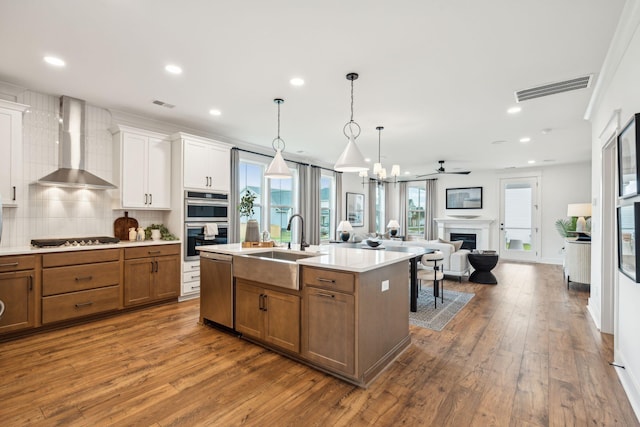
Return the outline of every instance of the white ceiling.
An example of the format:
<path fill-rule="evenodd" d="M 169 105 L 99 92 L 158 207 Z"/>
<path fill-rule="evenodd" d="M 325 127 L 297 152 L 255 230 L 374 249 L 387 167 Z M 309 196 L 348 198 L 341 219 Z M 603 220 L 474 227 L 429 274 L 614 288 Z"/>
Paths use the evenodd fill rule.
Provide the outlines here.
<path fill-rule="evenodd" d="M 541 164 L 559 164 L 590 160 L 591 128 L 583 117 L 594 87 L 520 103 L 523 112 L 512 116 L 505 111 L 516 104 L 513 91 L 599 72 L 625 0 L 395 0 L 326 0 L 320 1 L 276 0 L 215 1 L 211 0 L 0 0 L 0 81 L 51 94 L 79 97 L 94 105 L 169 122 L 219 136 L 222 140 L 270 146 L 277 133 L 275 97 L 286 99 L 281 108 L 281 136 L 286 142 L 286 151 L 307 159 L 333 164 L 347 143 L 342 131 L 350 116 L 350 84 L 344 76 L 351 71 L 361 75 L 354 85 L 354 119 L 363 129 L 357 142 L 364 155 L 377 160 L 377 126 L 382 125 L 382 164 L 398 163 L 414 175 L 432 172 L 442 158 L 448 171 L 529 167 L 528 159 Z M 66 68 L 55 68 L 43 62 L 44 55 L 57 55 L 67 62 Z M 179 64 L 185 72 L 177 77 L 163 70 L 167 63 Z M 288 80 L 299 76 L 307 82 L 301 87 L 293 87 Z M 157 99 L 177 106 L 170 110 L 151 103 Z M 207 112 L 214 107 L 223 112 L 216 118 Z M 526 144 L 518 141 L 527 135 L 532 141 Z"/>

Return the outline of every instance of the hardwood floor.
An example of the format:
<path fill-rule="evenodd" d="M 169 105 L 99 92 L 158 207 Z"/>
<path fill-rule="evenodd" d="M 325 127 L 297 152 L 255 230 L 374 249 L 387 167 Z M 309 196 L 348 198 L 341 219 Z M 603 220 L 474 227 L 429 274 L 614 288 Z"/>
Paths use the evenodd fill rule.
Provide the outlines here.
<path fill-rule="evenodd" d="M 53 331 L 0 344 L 0 426 L 38 425 L 91 426 L 103 425 L 162 426 L 222 425 L 298 426 L 419 425 L 448 426 L 639 426 L 614 370 L 608 363 L 612 358 L 613 337 L 598 333 L 586 310 L 588 289 L 575 284 L 567 291 L 559 266 L 500 263 L 494 272 L 500 283 L 496 286 L 445 281 L 446 288 L 475 293 L 474 299 L 440 332 L 411 327 L 412 344 L 366 391 L 232 336 L 198 324 L 198 300 L 152 308 L 57 331 Z"/>

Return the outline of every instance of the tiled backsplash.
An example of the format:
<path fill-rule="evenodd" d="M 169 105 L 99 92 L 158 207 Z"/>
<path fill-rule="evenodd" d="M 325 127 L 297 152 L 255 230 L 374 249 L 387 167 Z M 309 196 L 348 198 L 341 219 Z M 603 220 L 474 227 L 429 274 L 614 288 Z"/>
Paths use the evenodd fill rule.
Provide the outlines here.
<path fill-rule="evenodd" d="M 49 187 L 34 185 L 35 181 L 58 168 L 59 97 L 26 91 L 17 96 L 16 101 L 30 106 L 29 111 L 23 115 L 23 180 L 18 185 L 18 192 L 21 196 L 18 208 L 3 208 L 3 232 L 1 246 L 7 247 L 28 245 L 32 238 L 68 237 L 98 235 L 113 236 L 113 223 L 116 218 L 123 216 L 123 210 L 112 210 L 111 191 Z M 86 116 L 85 168 L 93 174 L 112 182 L 113 170 L 113 140 L 109 128 L 113 125 L 110 111 L 87 104 Z M 136 218 L 141 226 L 164 222 L 164 213 L 157 211 L 129 211 L 129 216 Z"/>

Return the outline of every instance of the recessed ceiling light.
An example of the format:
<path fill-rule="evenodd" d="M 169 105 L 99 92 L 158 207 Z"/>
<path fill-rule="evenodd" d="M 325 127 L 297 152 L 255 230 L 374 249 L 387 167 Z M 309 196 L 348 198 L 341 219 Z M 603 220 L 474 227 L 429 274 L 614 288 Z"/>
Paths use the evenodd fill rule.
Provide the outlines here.
<path fill-rule="evenodd" d="M 290 79 L 290 83 L 294 86 L 300 86 L 304 85 L 305 82 L 304 81 L 302 78 L 296 78 L 298 77 Z"/>
<path fill-rule="evenodd" d="M 221 111 L 216 109 L 211 109 L 210 111 L 209 109 L 209 114 L 213 115 L 214 116 L 219 116 L 221 115 Z"/>
<path fill-rule="evenodd" d="M 529 159 L 528 164 L 534 164 L 537 162 L 534 160 L 530 160 Z"/>
<path fill-rule="evenodd" d="M 364 161 L 367 162 L 371 162 L 371 158 L 365 158 Z"/>
<path fill-rule="evenodd" d="M 516 114 L 520 112 L 521 112 L 522 108 L 518 106 L 516 106 L 509 108 L 507 111 L 507 113 L 512 114 Z"/>
<path fill-rule="evenodd" d="M 524 137 L 519 140 L 522 143 L 527 143 L 531 141 L 531 138 L 529 137 Z"/>
<path fill-rule="evenodd" d="M 405 170 L 404 175 L 409 175 L 412 173 L 410 171 L 406 171 Z"/>
<path fill-rule="evenodd" d="M 165 70 L 170 73 L 175 74 L 181 74 L 182 72 L 182 68 L 176 65 L 170 64 L 165 66 Z"/>
<path fill-rule="evenodd" d="M 65 61 L 59 58 L 51 56 L 46 56 L 42 59 L 44 59 L 44 61 L 51 65 L 53 65 L 59 67 L 63 67 L 66 65 Z"/>

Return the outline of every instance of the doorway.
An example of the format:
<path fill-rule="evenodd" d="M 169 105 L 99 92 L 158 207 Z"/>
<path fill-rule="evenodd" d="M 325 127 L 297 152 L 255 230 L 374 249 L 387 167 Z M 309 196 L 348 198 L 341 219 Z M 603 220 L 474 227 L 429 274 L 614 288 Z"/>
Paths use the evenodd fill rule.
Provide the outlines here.
<path fill-rule="evenodd" d="M 538 176 L 533 177 L 505 178 L 500 180 L 500 227 L 499 250 L 501 259 L 515 261 L 537 262 L 539 255 L 539 204 L 538 199 L 539 189 Z"/>

